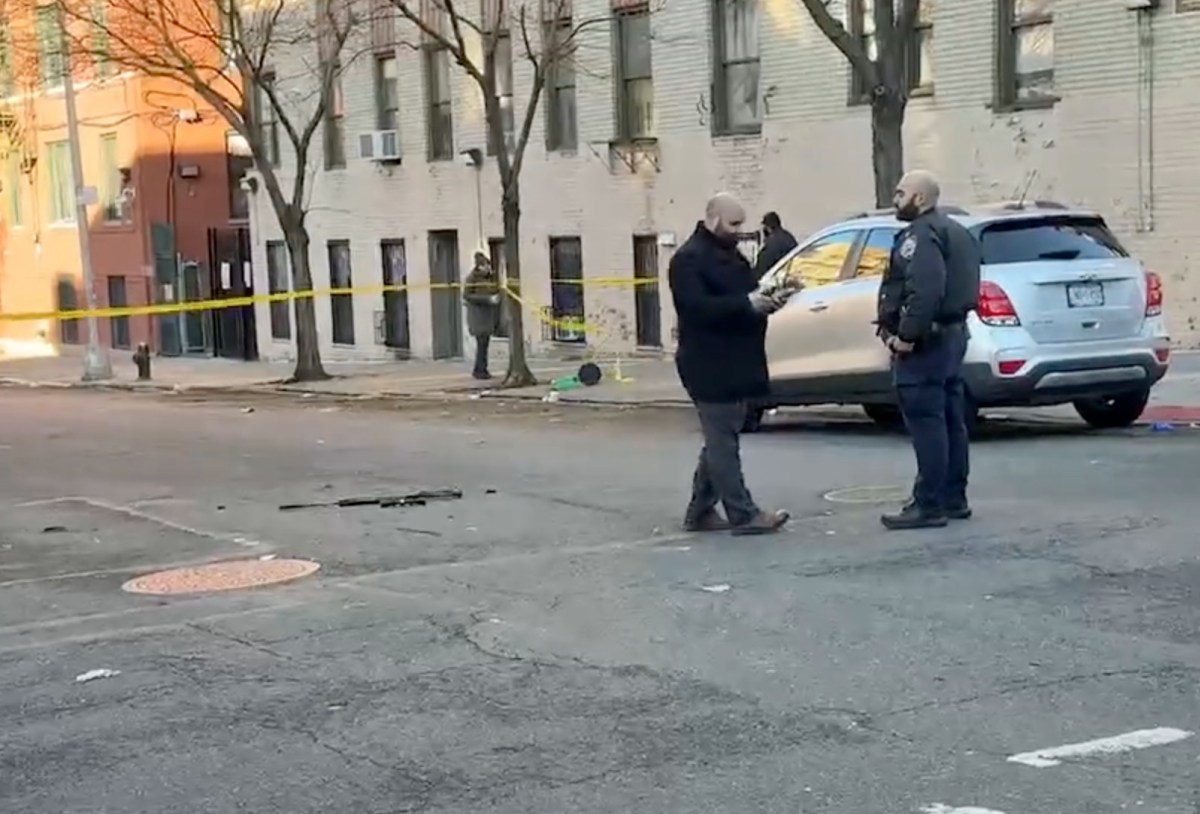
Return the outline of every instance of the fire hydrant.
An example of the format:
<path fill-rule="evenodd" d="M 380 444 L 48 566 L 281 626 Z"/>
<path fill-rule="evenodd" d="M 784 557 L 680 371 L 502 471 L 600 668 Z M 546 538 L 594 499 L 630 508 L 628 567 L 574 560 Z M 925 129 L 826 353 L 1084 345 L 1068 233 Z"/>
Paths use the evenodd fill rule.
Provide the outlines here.
<path fill-rule="evenodd" d="M 138 344 L 132 359 L 137 368 L 137 379 L 140 381 L 147 381 L 151 380 L 151 356 L 148 343 L 143 342 Z"/>

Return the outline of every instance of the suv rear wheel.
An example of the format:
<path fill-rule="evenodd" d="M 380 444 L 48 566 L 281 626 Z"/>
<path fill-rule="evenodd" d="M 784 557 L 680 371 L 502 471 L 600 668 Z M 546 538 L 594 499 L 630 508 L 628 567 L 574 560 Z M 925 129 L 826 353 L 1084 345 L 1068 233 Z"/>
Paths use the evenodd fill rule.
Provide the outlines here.
<path fill-rule="evenodd" d="M 762 427 L 762 423 L 767 409 L 763 407 L 751 407 L 747 411 L 743 424 L 742 433 L 757 433 Z"/>
<path fill-rule="evenodd" d="M 1074 407 L 1082 419 L 1095 429 L 1113 429 L 1129 427 L 1139 419 L 1144 411 L 1149 399 L 1149 389 L 1114 396 L 1083 399 L 1074 402 Z"/>
<path fill-rule="evenodd" d="M 891 431 L 902 431 L 904 427 L 903 418 L 897 405 L 888 404 L 862 404 L 863 409 L 867 416 L 881 428 Z"/>

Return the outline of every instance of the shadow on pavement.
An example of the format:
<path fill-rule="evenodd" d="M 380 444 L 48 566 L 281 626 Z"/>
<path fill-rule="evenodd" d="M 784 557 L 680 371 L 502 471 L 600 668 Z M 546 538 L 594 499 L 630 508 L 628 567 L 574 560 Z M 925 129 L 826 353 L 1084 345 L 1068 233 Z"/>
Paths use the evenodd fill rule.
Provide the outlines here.
<path fill-rule="evenodd" d="M 1042 438 L 1117 437 L 1140 438 L 1145 436 L 1167 434 L 1156 432 L 1146 425 L 1118 430 L 1095 430 L 1082 423 L 1011 419 L 1006 417 L 985 420 L 972 440 L 977 443 L 1028 440 Z M 758 434 L 775 435 L 806 433 L 864 438 L 902 438 L 907 434 L 902 430 L 890 430 L 879 426 L 868 419 L 836 418 L 791 414 L 774 416 L 765 421 Z M 1175 434 L 1188 432 L 1189 428 L 1174 429 Z"/>

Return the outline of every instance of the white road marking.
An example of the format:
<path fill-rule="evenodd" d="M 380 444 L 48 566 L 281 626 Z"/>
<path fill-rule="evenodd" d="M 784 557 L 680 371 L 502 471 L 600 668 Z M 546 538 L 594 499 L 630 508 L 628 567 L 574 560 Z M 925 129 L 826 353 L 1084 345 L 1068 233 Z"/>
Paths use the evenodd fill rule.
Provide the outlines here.
<path fill-rule="evenodd" d="M 1004 814 L 995 810 L 976 807 L 954 807 L 939 803 L 935 803 L 924 807 L 921 810 L 923 814 Z"/>
<path fill-rule="evenodd" d="M 52 498 L 28 501 L 16 504 L 15 508 L 28 508 L 66 503 L 78 503 L 149 522 L 192 535 L 221 542 L 233 542 L 239 545 L 250 547 L 259 545 L 260 541 L 233 534 L 205 530 L 178 523 L 137 509 L 83 496 L 65 496 Z"/>
<path fill-rule="evenodd" d="M 1039 768 L 1051 767 L 1061 765 L 1062 759 L 1077 758 L 1100 754 L 1115 754 L 1169 744 L 1192 737 L 1192 732 L 1166 727 L 1161 727 L 1130 732 L 1116 736 L 1018 754 L 1008 757 L 1008 762 L 1017 763 Z"/>

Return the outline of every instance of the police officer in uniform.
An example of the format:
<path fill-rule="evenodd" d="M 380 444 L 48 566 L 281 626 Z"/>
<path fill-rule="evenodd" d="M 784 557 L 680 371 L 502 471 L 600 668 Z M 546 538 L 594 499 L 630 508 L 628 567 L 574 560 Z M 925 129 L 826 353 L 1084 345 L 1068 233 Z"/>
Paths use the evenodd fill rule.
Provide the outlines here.
<path fill-rule="evenodd" d="M 918 473 L 910 502 L 900 511 L 880 518 L 887 529 L 909 529 L 945 526 L 949 519 L 968 519 L 971 513 L 966 494 L 969 466 L 966 393 L 960 373 L 968 342 L 967 317 L 977 304 L 980 281 L 980 252 L 975 238 L 962 226 L 936 210 L 941 190 L 935 177 L 926 171 L 911 171 L 902 178 L 893 196 L 897 217 L 909 225 L 898 233 L 879 292 L 878 319 L 880 336 L 893 355 L 893 375 L 898 402 L 916 453 Z"/>

